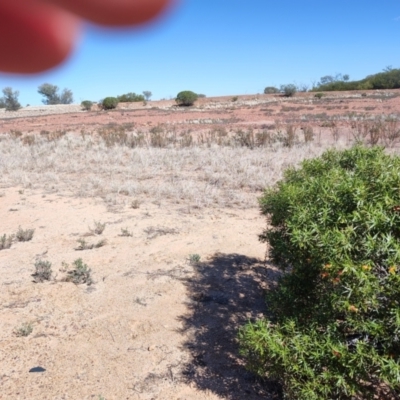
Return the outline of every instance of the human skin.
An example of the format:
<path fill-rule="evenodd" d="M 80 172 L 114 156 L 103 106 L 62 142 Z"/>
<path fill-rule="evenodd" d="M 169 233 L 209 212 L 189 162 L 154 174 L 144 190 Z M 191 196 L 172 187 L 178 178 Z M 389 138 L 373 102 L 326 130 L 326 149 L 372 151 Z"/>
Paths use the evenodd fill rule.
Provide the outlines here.
<path fill-rule="evenodd" d="M 79 34 L 80 22 L 84 20 L 107 26 L 131 26 L 143 24 L 160 14 L 173 0 L 33 0 L 6 0 L 0 2 L 0 71 L 16 73 L 37 73 L 53 67 L 62 62 L 70 53 Z"/>

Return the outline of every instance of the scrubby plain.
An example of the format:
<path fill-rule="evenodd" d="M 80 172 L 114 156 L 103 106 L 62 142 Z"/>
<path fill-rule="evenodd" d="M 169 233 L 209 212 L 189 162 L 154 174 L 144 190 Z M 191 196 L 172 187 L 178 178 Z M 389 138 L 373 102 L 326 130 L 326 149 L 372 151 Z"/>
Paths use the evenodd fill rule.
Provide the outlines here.
<path fill-rule="evenodd" d="M 378 92 L 335 93 L 319 98 L 312 93 L 301 93 L 289 99 L 271 95 L 240 96 L 234 101 L 230 98 L 199 99 L 191 108 L 177 107 L 168 101 L 120 106 L 114 111 L 79 111 L 76 106 L 28 108 L 1 114 L 0 157 L 0 233 L 7 245 L 0 247 L 1 323 L 0 336 L 1 398 L 42 399 L 235 399 L 280 398 L 279 388 L 272 382 L 261 382 L 245 370 L 237 348 L 237 328 L 265 312 L 264 293 L 276 278 L 276 271 L 266 258 L 266 247 L 256 239 L 266 226 L 256 203 L 264 188 L 277 182 L 286 168 L 308 158 L 318 156 L 329 147 L 346 148 L 358 141 L 386 146 L 388 152 L 398 153 L 400 103 L 399 90 Z M 52 272 L 48 279 L 37 279 L 34 266 L 51 264 Z M 18 241 L 13 237 L 20 229 L 35 231 L 30 241 Z M 34 367 L 42 367 L 45 372 L 28 372 Z M 89 279 L 74 281 L 71 277 L 84 276 Z"/>

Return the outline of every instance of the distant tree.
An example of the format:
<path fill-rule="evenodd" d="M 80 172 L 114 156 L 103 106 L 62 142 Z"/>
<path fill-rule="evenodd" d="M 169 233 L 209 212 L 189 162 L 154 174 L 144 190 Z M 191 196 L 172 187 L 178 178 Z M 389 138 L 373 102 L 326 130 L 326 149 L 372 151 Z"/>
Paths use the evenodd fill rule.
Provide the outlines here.
<path fill-rule="evenodd" d="M 296 85 L 292 84 L 289 84 L 285 85 L 281 85 L 280 91 L 285 95 L 283 96 L 290 97 L 294 96 L 297 91 L 297 89 Z"/>
<path fill-rule="evenodd" d="M 206 95 L 204 94 L 197 94 L 198 96 L 198 98 L 206 98 Z"/>
<path fill-rule="evenodd" d="M 189 106 L 193 105 L 196 100 L 198 99 L 198 95 L 192 91 L 182 91 L 178 93 L 176 98 L 175 100 L 179 105 L 184 106 Z"/>
<path fill-rule="evenodd" d="M 62 92 L 60 96 L 60 104 L 69 104 L 73 103 L 73 94 L 71 90 L 66 88 L 62 91 Z"/>
<path fill-rule="evenodd" d="M 60 100 L 58 94 L 58 90 L 59 90 L 58 86 L 47 83 L 44 83 L 38 87 L 38 93 L 45 97 L 42 100 L 42 102 L 47 105 L 50 105 L 59 104 Z"/>
<path fill-rule="evenodd" d="M 44 83 L 38 87 L 38 93 L 45 97 L 42 100 L 42 102 L 47 105 L 66 104 L 71 104 L 73 101 L 73 96 L 72 91 L 66 88 L 63 91 L 60 96 L 58 86 L 47 83 Z"/>
<path fill-rule="evenodd" d="M 152 92 L 150 91 L 144 91 L 142 92 L 144 97 L 145 97 L 146 101 L 149 101 L 152 96 Z"/>
<path fill-rule="evenodd" d="M 1 97 L 0 100 L 0 109 L 2 108 L 6 108 L 6 106 L 5 101 L 3 97 Z"/>
<path fill-rule="evenodd" d="M 342 80 L 346 82 L 349 81 L 350 77 L 348 74 L 344 74 L 342 78 L 344 79 Z"/>
<path fill-rule="evenodd" d="M 307 92 L 309 89 L 309 85 L 305 84 L 301 84 L 297 85 L 297 91 L 300 92 Z"/>
<path fill-rule="evenodd" d="M 331 75 L 327 75 L 320 78 L 320 84 L 323 85 L 334 82 L 335 80 L 335 78 Z"/>
<path fill-rule="evenodd" d="M 13 91 L 12 87 L 7 87 L 2 90 L 4 97 L 3 96 L 3 101 L 5 105 L 5 109 L 8 111 L 16 111 L 20 109 L 21 105 L 18 100 L 19 92 L 20 91 Z"/>
<path fill-rule="evenodd" d="M 264 94 L 274 94 L 279 93 L 279 89 L 275 87 L 271 86 L 264 88 Z"/>

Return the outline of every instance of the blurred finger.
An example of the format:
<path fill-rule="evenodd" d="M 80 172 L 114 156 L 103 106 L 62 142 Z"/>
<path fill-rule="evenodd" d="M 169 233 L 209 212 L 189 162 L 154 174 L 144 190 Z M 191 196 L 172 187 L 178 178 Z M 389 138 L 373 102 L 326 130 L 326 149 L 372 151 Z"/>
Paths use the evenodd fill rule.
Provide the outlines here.
<path fill-rule="evenodd" d="M 40 72 L 55 66 L 64 60 L 71 51 L 78 32 L 78 20 L 67 12 L 51 5 L 40 1 L 27 0 L 0 1 L 0 70 L 7 72 L 28 73 Z"/>
<path fill-rule="evenodd" d="M 88 20 L 99 24 L 108 25 L 127 25 L 140 24 L 148 21 L 158 15 L 172 0 L 45 0 L 55 4 L 59 5 L 72 12 Z"/>

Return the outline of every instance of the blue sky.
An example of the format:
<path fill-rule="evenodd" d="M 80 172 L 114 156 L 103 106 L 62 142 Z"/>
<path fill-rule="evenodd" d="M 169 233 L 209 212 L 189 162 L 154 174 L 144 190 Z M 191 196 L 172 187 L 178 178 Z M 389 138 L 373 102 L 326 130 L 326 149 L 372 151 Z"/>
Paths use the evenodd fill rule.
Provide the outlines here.
<path fill-rule="evenodd" d="M 347 73 L 351 79 L 360 79 L 370 74 L 378 72 L 389 65 L 400 69 L 400 0 L 180 0 L 162 18 L 144 28 L 125 30 L 107 30 L 89 25 L 85 26 L 80 43 L 68 61 L 61 66 L 39 75 L 23 76 L 0 74 L 0 89 L 9 86 L 20 91 L 20 104 L 40 105 L 42 98 L 37 92 L 37 87 L 45 82 L 72 89 L 76 104 L 86 99 L 96 101 L 102 98 L 130 92 L 141 93 L 144 89 L 153 92 L 153 99 L 172 98 L 181 90 L 191 90 L 211 96 L 262 93 L 266 86 L 292 83 L 309 85 L 326 74 Z"/>

